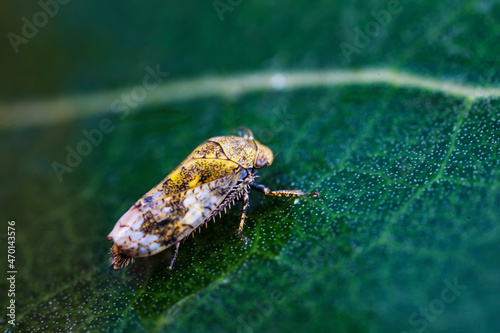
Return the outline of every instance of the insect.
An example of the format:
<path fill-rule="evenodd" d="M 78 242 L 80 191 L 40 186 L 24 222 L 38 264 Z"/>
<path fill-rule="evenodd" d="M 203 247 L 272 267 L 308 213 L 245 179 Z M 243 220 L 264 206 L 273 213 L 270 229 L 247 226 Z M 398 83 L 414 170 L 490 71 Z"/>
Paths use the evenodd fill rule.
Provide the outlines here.
<path fill-rule="evenodd" d="M 299 190 L 281 190 L 273 191 L 262 185 L 255 183 L 257 169 L 271 165 L 274 158 L 272 151 L 266 146 L 255 140 L 252 133 L 248 128 L 240 127 L 238 136 L 221 136 L 208 139 L 199 146 L 178 166 L 164 179 L 141 198 L 120 218 L 106 240 L 115 242 L 110 251 L 110 260 L 115 269 L 128 265 L 134 258 L 150 256 L 160 252 L 173 245 L 176 246 L 174 256 L 168 268 L 172 269 L 178 253 L 180 242 L 198 228 L 217 215 L 221 216 L 221 211 L 234 204 L 235 200 L 243 200 L 238 234 L 246 243 L 248 239 L 242 233 L 249 201 L 248 188 L 262 192 L 266 195 L 288 197 L 319 196 L 318 191 L 307 194 Z"/>

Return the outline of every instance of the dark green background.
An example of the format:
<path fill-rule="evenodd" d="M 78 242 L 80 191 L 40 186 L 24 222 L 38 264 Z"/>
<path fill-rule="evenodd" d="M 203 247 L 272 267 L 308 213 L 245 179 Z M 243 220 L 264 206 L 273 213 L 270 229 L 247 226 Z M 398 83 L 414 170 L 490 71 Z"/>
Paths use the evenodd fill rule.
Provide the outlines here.
<path fill-rule="evenodd" d="M 387 8 L 388 1 L 243 1 L 220 19 L 211 1 L 82 2 L 74 0 L 59 7 L 59 13 L 15 54 L 6 36 L 8 32 L 20 33 L 23 15 L 30 18 L 41 9 L 37 3 L 2 3 L 0 70 L 0 107 L 7 115 L 0 129 L 1 182 L 0 206 L 2 254 L 6 252 L 7 220 L 16 220 L 16 316 L 18 330 L 69 331 L 156 331 L 273 332 L 277 331 L 362 332 L 498 332 L 500 299 L 500 228 L 500 121 L 498 97 L 476 98 L 398 84 L 354 84 L 279 91 L 264 90 L 232 98 L 213 97 L 161 105 L 144 105 L 124 119 L 106 109 L 70 114 L 69 121 L 57 122 L 48 118 L 45 125 L 29 126 L 29 121 L 9 116 L 21 102 L 31 101 L 35 111 L 39 102 L 80 94 L 90 101 L 99 93 L 130 88 L 142 82 L 146 66 L 157 66 L 170 73 L 164 85 L 183 79 L 278 71 L 385 68 L 400 73 L 412 73 L 444 84 L 448 81 L 480 88 L 499 85 L 498 44 L 500 5 L 493 1 L 401 1 L 401 11 L 348 63 L 340 50 L 340 42 L 353 43 L 354 29 L 374 20 L 370 12 Z M 274 165 L 261 171 L 259 181 L 274 189 L 292 188 L 321 191 L 321 199 L 268 198 L 253 192 L 245 233 L 251 239 L 246 247 L 236 235 L 239 206 L 183 243 L 173 272 L 165 270 L 172 254 L 171 249 L 119 271 L 109 269 L 107 235 L 123 212 L 170 171 L 201 142 L 213 135 L 226 135 L 239 124 L 253 129 L 255 134 L 273 133 L 261 140 L 277 153 Z M 74 147 L 84 138 L 81 131 L 95 129 L 106 116 L 116 128 L 60 183 L 51 166 L 54 161 L 64 162 L 67 146 Z M 435 304 L 450 281 L 467 287 L 431 319 L 411 322 L 412 314 Z M 6 304 L 6 279 L 0 280 L 2 307 Z M 11 330 L 2 309 L 1 328 Z M 6 272 L 6 255 L 0 256 L 1 269 Z"/>

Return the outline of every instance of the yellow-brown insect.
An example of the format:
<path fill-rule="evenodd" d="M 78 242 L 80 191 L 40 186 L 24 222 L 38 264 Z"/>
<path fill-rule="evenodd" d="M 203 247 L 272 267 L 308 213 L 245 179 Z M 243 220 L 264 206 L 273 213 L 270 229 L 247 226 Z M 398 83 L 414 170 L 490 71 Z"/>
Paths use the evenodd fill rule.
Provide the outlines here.
<path fill-rule="evenodd" d="M 120 218 L 106 239 L 115 242 L 110 251 L 111 261 L 115 269 L 125 266 L 136 257 L 144 257 L 158 253 L 175 244 L 175 253 L 169 267 L 171 269 L 177 256 L 180 242 L 199 227 L 218 214 L 239 199 L 243 199 L 243 204 L 238 233 L 247 243 L 247 238 L 241 234 L 243 227 L 249 202 L 248 187 L 272 196 L 296 197 L 305 196 L 319 196 L 318 191 L 307 194 L 299 190 L 283 190 L 273 191 L 254 182 L 256 170 L 272 163 L 274 158 L 271 150 L 253 138 L 252 132 L 246 128 L 240 128 L 240 136 L 224 136 L 208 139 L 198 147 L 176 168 L 162 181 L 140 199 Z"/>

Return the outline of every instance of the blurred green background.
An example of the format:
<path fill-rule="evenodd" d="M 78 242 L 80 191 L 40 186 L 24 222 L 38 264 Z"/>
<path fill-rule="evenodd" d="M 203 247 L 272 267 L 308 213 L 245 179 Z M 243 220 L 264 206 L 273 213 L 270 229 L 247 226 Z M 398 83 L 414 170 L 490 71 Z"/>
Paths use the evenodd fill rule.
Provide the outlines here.
<path fill-rule="evenodd" d="M 500 306 L 500 226 L 500 137 L 498 44 L 500 5 L 494 1 L 255 1 L 235 0 L 205 1 L 93 2 L 44 0 L 30 3 L 12 2 L 2 4 L 0 68 L 0 169 L 1 269 L 7 273 L 7 221 L 16 221 L 16 325 L 7 323 L 7 279 L 0 280 L 2 306 L 0 326 L 4 331 L 32 331 L 279 332 L 498 332 L 500 325 L 497 310 Z M 240 124 L 251 128 L 258 139 L 277 153 L 274 165 L 261 171 L 259 181 L 273 189 L 319 190 L 323 197 L 300 199 L 266 198 L 260 193 L 252 193 L 245 233 L 251 241 L 245 246 L 236 234 L 240 205 L 182 244 L 173 272 L 167 271 L 171 249 L 118 271 L 109 268 L 107 234 L 125 211 L 187 156 L 196 146 L 211 136 L 226 135 Z M 154 69 L 162 73 L 156 82 L 145 78 Z M 80 159 L 66 157 L 71 150 L 86 152 Z"/>

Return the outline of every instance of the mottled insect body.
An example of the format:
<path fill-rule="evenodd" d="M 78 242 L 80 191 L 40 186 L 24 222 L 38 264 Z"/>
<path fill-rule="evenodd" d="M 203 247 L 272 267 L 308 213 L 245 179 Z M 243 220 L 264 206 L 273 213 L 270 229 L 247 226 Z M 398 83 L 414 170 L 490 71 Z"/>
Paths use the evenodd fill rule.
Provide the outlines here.
<path fill-rule="evenodd" d="M 241 128 L 242 136 L 222 136 L 209 139 L 199 146 L 176 168 L 162 181 L 135 203 L 117 222 L 107 239 L 114 242 L 110 252 L 112 263 L 115 269 L 127 265 L 133 258 L 149 256 L 158 253 L 175 244 L 177 249 L 169 267 L 171 269 L 177 255 L 180 242 L 199 227 L 232 205 L 237 200 L 244 200 L 238 233 L 246 242 L 246 237 L 241 234 L 245 219 L 249 201 L 248 188 L 256 189 L 268 195 L 294 197 L 310 195 L 319 196 L 317 192 L 307 194 L 299 190 L 290 190 L 272 191 L 261 185 L 254 183 L 256 170 L 273 163 L 273 154 L 271 150 L 254 139 L 250 130 Z"/>

